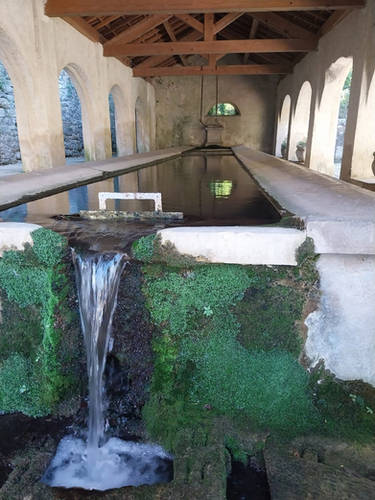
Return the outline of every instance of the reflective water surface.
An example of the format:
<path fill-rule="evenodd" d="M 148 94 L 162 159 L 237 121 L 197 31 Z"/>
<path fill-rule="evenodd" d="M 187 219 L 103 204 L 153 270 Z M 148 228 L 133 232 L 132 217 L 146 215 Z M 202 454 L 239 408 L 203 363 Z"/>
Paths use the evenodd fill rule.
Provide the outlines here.
<path fill-rule="evenodd" d="M 195 154 L 143 169 L 118 177 L 74 189 L 0 212 L 0 220 L 5 221 L 32 222 L 53 229 L 66 235 L 72 240 L 86 240 L 90 242 L 90 248 L 103 251 L 102 244 L 126 252 L 129 241 L 142 234 L 146 234 L 169 225 L 254 225 L 273 223 L 279 220 L 277 212 L 261 192 L 251 177 L 234 156 L 226 155 Z M 100 191 L 117 192 L 162 192 L 163 211 L 184 212 L 184 221 L 169 223 L 160 222 L 150 223 L 116 221 L 83 221 L 78 215 L 80 210 L 98 210 L 98 195 Z M 119 200 L 109 200 L 106 207 L 111 210 L 153 210 L 153 202 L 144 200 L 135 201 Z"/>

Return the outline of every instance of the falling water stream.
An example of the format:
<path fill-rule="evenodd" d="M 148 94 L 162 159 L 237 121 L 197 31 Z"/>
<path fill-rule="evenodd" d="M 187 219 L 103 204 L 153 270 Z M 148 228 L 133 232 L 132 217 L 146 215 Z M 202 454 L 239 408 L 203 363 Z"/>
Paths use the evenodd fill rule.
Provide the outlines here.
<path fill-rule="evenodd" d="M 150 484 L 167 481 L 167 463 L 171 458 L 160 446 L 123 441 L 114 437 L 106 439 L 105 430 L 105 400 L 104 373 L 111 335 L 112 321 L 117 302 L 117 296 L 121 275 L 126 264 L 122 254 L 89 254 L 81 255 L 73 251 L 80 311 L 81 324 L 86 348 L 89 391 L 89 409 L 87 439 L 73 436 L 65 436 L 59 444 L 56 454 L 43 477 L 42 481 L 49 485 L 69 488 L 76 487 L 92 490 L 103 490 L 130 485 Z"/>

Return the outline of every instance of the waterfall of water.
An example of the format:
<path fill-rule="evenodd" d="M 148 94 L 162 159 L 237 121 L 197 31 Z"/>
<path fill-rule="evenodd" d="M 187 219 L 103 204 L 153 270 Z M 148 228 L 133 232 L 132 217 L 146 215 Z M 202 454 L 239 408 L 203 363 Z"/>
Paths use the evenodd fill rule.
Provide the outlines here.
<path fill-rule="evenodd" d="M 87 445 L 89 462 L 95 461 L 98 449 L 104 438 L 104 416 L 103 399 L 104 393 L 103 378 L 112 324 L 113 314 L 116 307 L 118 290 L 120 279 L 124 266 L 123 256 L 119 254 L 111 255 L 97 254 L 82 256 L 73 251 L 73 259 L 76 271 L 81 323 L 86 349 L 89 390 L 89 403 L 88 436 Z"/>
<path fill-rule="evenodd" d="M 86 348 L 89 391 L 89 410 L 87 440 L 70 436 L 64 437 L 59 445 L 55 456 L 41 480 L 50 486 L 75 487 L 102 490 L 129 485 L 151 484 L 167 480 L 169 455 L 159 446 L 126 442 L 116 438 L 105 439 L 105 426 L 104 401 L 105 391 L 103 377 L 107 357 L 113 317 L 117 302 L 118 289 L 125 262 L 122 254 L 93 254 L 81 255 L 73 251 L 73 260 L 75 267 L 81 323 Z"/>

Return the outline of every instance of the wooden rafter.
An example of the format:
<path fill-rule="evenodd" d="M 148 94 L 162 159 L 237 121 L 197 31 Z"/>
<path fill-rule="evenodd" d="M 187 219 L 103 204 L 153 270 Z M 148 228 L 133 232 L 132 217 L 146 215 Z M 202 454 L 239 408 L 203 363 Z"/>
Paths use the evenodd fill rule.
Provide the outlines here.
<path fill-rule="evenodd" d="M 174 76 L 199 75 L 205 74 L 210 75 L 253 75 L 280 74 L 286 74 L 291 72 L 291 66 L 283 65 L 259 65 L 253 64 L 251 65 L 236 65 L 210 66 L 185 66 L 158 67 L 146 68 L 133 68 L 133 75 L 137 77 Z"/>
<path fill-rule="evenodd" d="M 140 63 L 135 67 L 139 68 L 146 67 L 151 67 L 160 65 L 165 64 L 165 62 L 169 60 L 171 56 L 170 55 L 166 56 L 164 55 L 162 56 L 155 56 L 149 57 Z M 186 35 L 179 40 L 182 41 L 187 41 L 192 42 L 197 41 L 201 39 L 203 35 L 202 34 L 195 31 L 194 31 Z"/>
<path fill-rule="evenodd" d="M 259 23 L 259 21 L 254 17 L 252 20 L 251 28 L 249 34 L 249 39 L 255 39 L 255 38 Z M 243 64 L 246 64 L 248 60 L 249 54 L 245 52 L 244 57 Z"/>
<path fill-rule="evenodd" d="M 111 16 L 107 17 L 100 22 L 94 26 L 95 30 L 98 30 L 108 25 L 112 22 L 118 19 L 120 17 L 117 15 L 113 15 L 115 16 Z"/>
<path fill-rule="evenodd" d="M 173 29 L 168 21 L 166 21 L 163 23 L 165 30 L 166 30 L 171 41 L 175 42 L 177 40 L 175 35 Z M 183 65 L 186 66 L 187 64 L 187 62 L 185 56 L 181 55 L 179 57 Z"/>
<path fill-rule="evenodd" d="M 313 37 L 310 39 L 266 39 L 242 40 L 219 40 L 211 41 L 189 42 L 149 43 L 117 44 L 113 46 L 104 45 L 104 56 L 139 56 L 162 55 L 197 54 L 222 54 L 252 52 L 256 53 L 289 52 L 308 52 L 317 49 L 317 39 Z"/>
<path fill-rule="evenodd" d="M 191 15 L 187 14 L 182 14 L 180 15 L 176 15 L 177 19 L 178 18 L 197 31 L 201 33 L 204 33 L 204 24 L 199 21 Z"/>
<path fill-rule="evenodd" d="M 291 22 L 283 17 L 277 14 L 269 12 L 271 13 L 252 13 L 251 16 L 255 19 L 264 24 L 272 29 L 276 32 L 290 38 L 309 38 L 313 35 L 311 32 L 300 26 Z M 343 11 L 336 11 L 341 13 Z"/>
<path fill-rule="evenodd" d="M 46 14 L 53 17 L 76 16 L 97 16 L 151 14 L 169 14 L 198 12 L 196 13 L 243 12 L 295 11 L 300 10 L 329 10 L 357 8 L 365 6 L 365 0 L 189 0 L 165 0 L 161 2 L 152 0 L 48 0 L 45 7 Z"/>
<path fill-rule="evenodd" d="M 132 26 L 113 38 L 104 44 L 105 50 L 109 47 L 115 47 L 120 44 L 124 44 L 129 43 L 137 39 L 157 26 L 167 21 L 171 16 L 169 15 L 152 15 Z"/>
<path fill-rule="evenodd" d="M 348 15 L 349 13 L 353 11 L 350 9 L 342 11 L 342 10 L 334 12 L 323 25 L 319 31 L 319 36 L 323 36 L 324 35 L 330 31 Z"/>
<path fill-rule="evenodd" d="M 226 15 L 219 21 L 214 25 L 214 34 L 217 34 L 235 21 L 244 14 L 241 12 L 239 13 L 230 13 Z"/>
<path fill-rule="evenodd" d="M 70 24 L 73 27 L 82 34 L 84 35 L 92 41 L 101 43 L 105 41 L 105 38 L 95 29 L 87 22 L 83 19 L 76 17 L 63 17 L 63 20 Z"/>

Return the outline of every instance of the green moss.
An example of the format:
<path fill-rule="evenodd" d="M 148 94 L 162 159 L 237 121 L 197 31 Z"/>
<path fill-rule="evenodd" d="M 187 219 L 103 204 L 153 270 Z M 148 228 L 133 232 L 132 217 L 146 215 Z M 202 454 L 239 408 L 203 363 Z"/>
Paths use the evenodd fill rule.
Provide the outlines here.
<path fill-rule="evenodd" d="M 12 354 L 9 358 L 2 363 L 0 367 L 0 394 L 1 410 L 10 413 L 19 412 L 36 417 L 44 415 L 49 410 L 44 405 L 41 399 L 41 395 L 38 378 L 36 376 L 31 362 L 18 354 Z"/>
<path fill-rule="evenodd" d="M 141 238 L 133 242 L 132 247 L 133 256 L 137 259 L 144 262 L 149 262 L 152 260 L 154 252 L 154 243 L 156 235 L 152 234 Z"/>
<path fill-rule="evenodd" d="M 258 267 L 249 270 L 253 278 L 254 285 L 246 292 L 244 300 L 239 303 L 235 311 L 236 316 L 241 325 L 239 340 L 244 347 L 249 350 L 259 350 L 270 351 L 275 349 L 289 351 L 294 357 L 299 358 L 302 347 L 302 339 L 298 322 L 302 317 L 303 306 L 306 300 L 306 294 L 292 275 L 292 269 L 288 268 L 283 269 Z"/>
<path fill-rule="evenodd" d="M 0 409 L 4 411 L 15 411 L 17 407 L 16 400 L 18 400 L 18 410 L 33 416 L 46 414 L 54 410 L 65 395 L 78 387 L 74 379 L 75 371 L 74 364 L 69 368 L 65 363 L 74 356 L 66 356 L 66 348 L 62 345 L 63 335 L 70 329 L 67 302 L 70 289 L 66 265 L 63 260 L 67 248 L 65 239 L 51 231 L 42 228 L 32 233 L 33 246 L 27 245 L 24 252 L 14 251 L 5 252 L 0 261 L 0 288 L 4 320 L 0 326 L 0 377 L 7 381 L 12 371 L 18 373 L 16 363 L 20 362 L 20 367 L 25 373 L 26 365 L 22 360 L 26 360 L 30 383 L 37 387 L 38 397 L 34 394 L 31 386 L 27 391 L 12 389 L 11 404 L 6 393 L 6 383 L 0 395 Z M 34 397 L 26 405 L 25 400 L 32 392 Z"/>
<path fill-rule="evenodd" d="M 323 367 L 318 367 L 312 372 L 309 385 L 314 403 L 321 416 L 322 426 L 321 430 L 330 436 L 341 437 L 351 440 L 367 441 L 375 436 L 375 389 L 367 384 L 359 381 L 351 381 L 347 382 L 339 380 L 330 373 L 325 371 Z"/>
<path fill-rule="evenodd" d="M 225 445 L 228 450 L 229 450 L 234 460 L 242 463 L 245 465 L 247 465 L 249 455 L 246 450 L 245 451 L 239 442 L 235 437 L 231 436 L 226 436 L 225 441 Z"/>
<path fill-rule="evenodd" d="M 32 233 L 33 245 L 32 250 L 41 264 L 50 267 L 56 266 L 60 263 L 67 244 L 66 239 L 54 232 L 43 228 L 40 228 Z"/>
<path fill-rule="evenodd" d="M 318 425 L 318 415 L 314 408 L 308 392 L 308 375 L 300 365 L 287 352 L 275 351 L 267 353 L 259 351 L 250 353 L 236 341 L 225 336 L 217 334 L 199 346 L 195 354 L 197 373 L 194 379 L 192 398 L 197 404 L 208 404 L 224 414 L 236 417 L 238 412 L 243 412 L 249 418 L 253 427 L 266 429 L 282 434 L 293 435 L 311 430 Z"/>
<path fill-rule="evenodd" d="M 145 279 L 144 291 L 152 320 L 163 333 L 154 341 L 155 367 L 151 388 L 150 400 L 144 410 L 147 427 L 153 437 L 172 450 L 178 448 L 179 436 L 186 433 L 184 429 L 206 429 L 212 415 L 230 416 L 233 420 L 247 418 L 253 428 L 265 428 L 281 434 L 294 434 L 309 431 L 317 426 L 319 417 L 312 403 L 308 388 L 308 375 L 287 350 L 297 357 L 301 345 L 295 326 L 296 320 L 301 318 L 304 297 L 304 280 L 295 277 L 291 268 L 259 268 L 230 265 L 203 265 L 185 269 L 149 265 L 144 267 Z M 241 345 L 244 317 L 248 320 L 247 349 Z M 288 280 L 301 281 L 295 290 Z M 269 301 L 275 302 L 274 307 L 268 308 Z M 269 294 L 264 302 L 264 293 Z"/>

